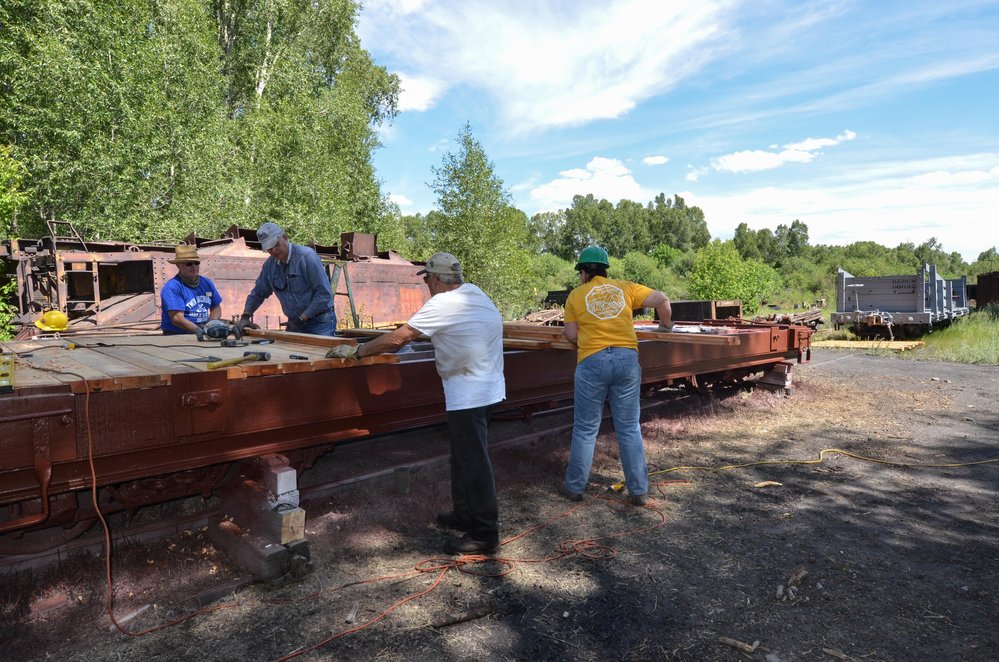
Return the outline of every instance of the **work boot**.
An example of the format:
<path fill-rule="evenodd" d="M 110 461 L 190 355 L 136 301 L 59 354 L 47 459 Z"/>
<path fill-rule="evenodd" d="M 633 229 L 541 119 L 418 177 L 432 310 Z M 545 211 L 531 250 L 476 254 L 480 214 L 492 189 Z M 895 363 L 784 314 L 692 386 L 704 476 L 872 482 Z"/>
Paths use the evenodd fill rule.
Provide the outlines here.
<path fill-rule="evenodd" d="M 581 501 L 583 498 L 583 493 L 575 493 L 571 491 L 563 484 L 558 487 L 558 493 L 570 501 L 577 502 Z"/>
<path fill-rule="evenodd" d="M 639 495 L 632 495 L 628 498 L 631 504 L 637 506 L 643 506 L 647 503 L 647 498 L 645 494 L 641 494 Z"/>
<path fill-rule="evenodd" d="M 454 555 L 465 554 L 490 554 L 496 551 L 499 544 L 498 535 L 494 535 L 485 540 L 473 538 L 470 534 L 466 533 L 463 537 L 451 537 L 446 540 L 444 546 L 444 551 L 448 554 Z"/>
<path fill-rule="evenodd" d="M 460 518 L 451 511 L 437 513 L 436 520 L 441 527 L 460 531 L 466 531 L 469 529 L 469 525 L 467 521 L 461 518 Z"/>

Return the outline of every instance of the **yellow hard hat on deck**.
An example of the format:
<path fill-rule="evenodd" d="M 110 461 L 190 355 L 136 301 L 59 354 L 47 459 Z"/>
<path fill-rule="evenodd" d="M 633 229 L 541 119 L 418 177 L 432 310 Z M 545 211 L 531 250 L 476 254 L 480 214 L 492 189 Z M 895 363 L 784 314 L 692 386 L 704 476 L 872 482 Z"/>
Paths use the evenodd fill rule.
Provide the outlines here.
<path fill-rule="evenodd" d="M 42 315 L 39 319 L 34 322 L 36 327 L 44 331 L 52 332 L 65 330 L 68 326 L 68 318 L 66 314 L 57 310 L 49 310 Z"/>

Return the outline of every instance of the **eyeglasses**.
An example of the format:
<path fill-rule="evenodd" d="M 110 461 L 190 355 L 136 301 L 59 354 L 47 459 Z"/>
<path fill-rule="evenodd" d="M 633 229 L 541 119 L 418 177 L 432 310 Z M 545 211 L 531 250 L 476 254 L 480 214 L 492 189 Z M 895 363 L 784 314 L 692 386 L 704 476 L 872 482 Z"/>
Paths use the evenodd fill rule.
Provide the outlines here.
<path fill-rule="evenodd" d="M 184 265 L 185 266 L 189 267 L 194 266 L 199 266 L 200 264 L 200 262 L 185 262 Z"/>

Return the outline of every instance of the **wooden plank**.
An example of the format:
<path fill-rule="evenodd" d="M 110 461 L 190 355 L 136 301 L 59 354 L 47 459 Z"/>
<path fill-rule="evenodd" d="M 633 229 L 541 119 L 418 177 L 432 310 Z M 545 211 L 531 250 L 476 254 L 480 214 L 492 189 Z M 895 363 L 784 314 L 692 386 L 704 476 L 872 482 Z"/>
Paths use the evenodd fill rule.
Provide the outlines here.
<path fill-rule="evenodd" d="M 122 346 L 94 348 L 91 351 L 128 363 L 145 372 L 156 375 L 167 375 L 178 372 L 188 372 L 197 371 L 189 364 L 178 362 L 162 355 L 168 348 L 152 346 L 144 348 L 137 348 Z"/>
<path fill-rule="evenodd" d="M 741 344 L 741 340 L 738 335 L 734 334 L 730 335 L 722 334 L 718 335 L 701 333 L 679 333 L 644 331 L 637 331 L 636 334 L 639 340 L 654 340 L 684 344 L 718 345 L 723 346 L 736 346 Z"/>
<path fill-rule="evenodd" d="M 742 343 L 737 334 L 679 333 L 674 333 L 636 330 L 636 335 L 639 340 L 654 340 L 687 344 L 696 344 L 730 346 L 735 346 Z M 504 338 L 541 339 L 550 338 L 556 341 L 564 338 L 561 329 L 554 327 L 543 327 L 513 323 L 504 323 Z M 551 347 L 560 347 L 554 341 Z"/>
<path fill-rule="evenodd" d="M 903 351 L 923 346 L 925 343 L 922 341 L 879 341 L 843 340 L 827 340 L 825 341 L 812 341 L 810 346 L 821 348 L 871 349 L 886 349 L 898 351 Z"/>
<path fill-rule="evenodd" d="M 354 345 L 358 342 L 350 338 L 325 336 L 321 336 L 303 333 L 271 330 L 267 329 L 246 329 L 243 336 L 289 342 L 305 345 L 319 346 L 328 348 L 339 345 Z"/>
<path fill-rule="evenodd" d="M 349 329 L 345 331 L 345 335 L 361 337 L 376 337 L 388 334 L 396 329 Z M 429 337 L 423 334 L 420 334 L 413 340 L 418 341 L 430 341 Z"/>
<path fill-rule="evenodd" d="M 283 374 L 367 366 L 373 365 L 396 364 L 400 362 L 399 356 L 394 354 L 381 354 L 357 359 L 329 359 L 323 358 L 306 361 L 270 362 L 249 362 L 226 368 L 227 379 L 238 379 L 275 374 Z"/>
<path fill-rule="evenodd" d="M 563 339 L 560 331 L 556 334 L 548 334 L 537 338 L 529 337 L 520 338 L 508 337 L 506 329 L 504 329 L 504 348 L 511 349 L 565 349 L 576 350 L 576 345 Z M 375 337 L 389 333 L 392 329 L 351 329 L 346 332 L 351 335 L 356 335 L 362 337 Z M 430 341 L 427 336 L 420 334 L 414 341 Z"/>
<path fill-rule="evenodd" d="M 112 357 L 105 356 L 88 348 L 79 348 L 74 350 L 66 350 L 72 360 L 100 371 L 110 377 L 127 377 L 138 376 L 142 374 L 134 365 L 120 361 Z"/>

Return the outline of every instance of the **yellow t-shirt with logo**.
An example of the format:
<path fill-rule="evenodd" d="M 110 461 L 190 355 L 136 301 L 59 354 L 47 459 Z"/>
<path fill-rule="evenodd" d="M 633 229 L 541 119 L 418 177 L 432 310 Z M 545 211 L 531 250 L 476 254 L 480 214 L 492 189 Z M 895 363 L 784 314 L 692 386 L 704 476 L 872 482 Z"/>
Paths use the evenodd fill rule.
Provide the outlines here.
<path fill-rule="evenodd" d="M 648 287 L 628 281 L 614 280 L 596 275 L 588 282 L 577 287 L 570 293 L 565 306 L 565 322 L 577 322 L 579 330 L 577 341 L 578 350 L 577 362 L 607 347 L 627 347 L 637 350 L 638 344 L 633 321 L 633 310 L 639 307 L 654 290 Z"/>

